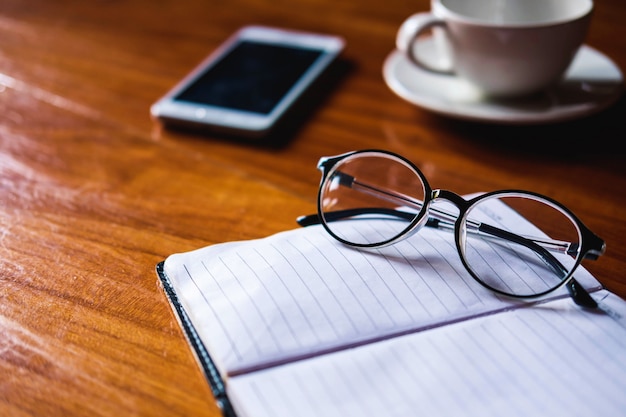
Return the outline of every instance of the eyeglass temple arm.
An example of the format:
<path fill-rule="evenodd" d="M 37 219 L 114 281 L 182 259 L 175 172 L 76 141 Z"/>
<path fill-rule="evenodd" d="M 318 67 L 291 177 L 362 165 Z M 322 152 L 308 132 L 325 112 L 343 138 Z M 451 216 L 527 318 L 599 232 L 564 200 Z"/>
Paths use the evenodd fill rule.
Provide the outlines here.
<path fill-rule="evenodd" d="M 557 273 L 565 274 L 568 272 L 561 263 L 545 248 L 533 241 L 516 234 L 507 231 L 487 224 L 481 223 L 479 227 L 479 231 L 525 246 L 539 254 Z M 582 307 L 593 308 L 597 308 L 598 304 L 575 278 L 572 277 L 566 284 L 567 289 L 574 302 Z"/>
<path fill-rule="evenodd" d="M 339 171 L 337 171 L 332 174 L 339 179 L 339 184 L 346 187 L 353 189 L 396 204 L 401 203 L 421 211 L 423 205 L 422 201 L 417 200 L 410 196 L 395 192 L 382 189 L 359 181 L 352 176 Z M 552 248 L 552 250 L 561 252 L 576 257 L 580 249 L 579 244 L 570 242 L 562 242 L 551 240 L 544 240 L 540 242 L 545 245 L 544 249 Z M 432 207 L 429 211 L 430 216 L 441 221 L 438 225 L 442 226 L 446 223 L 449 223 L 451 229 L 456 221 L 457 216 L 444 210 Z M 604 242 L 600 245 L 593 245 L 593 247 L 602 246 L 601 250 L 592 249 L 582 254 L 585 259 L 597 260 L 600 255 L 604 252 Z M 483 223 L 467 220 L 467 222 L 477 228 Z M 397 217 L 407 218 L 405 214 L 398 214 Z M 539 241 L 534 239 L 527 239 L 533 241 L 539 243 Z M 412 220 L 411 216 L 408 220 Z"/>
<path fill-rule="evenodd" d="M 539 254 L 557 273 L 565 274 L 567 272 L 561 263 L 547 250 L 540 245 L 531 240 L 507 231 L 482 223 L 479 227 L 479 231 L 496 237 L 514 242 L 525 246 Z M 335 221 L 360 215 L 369 214 L 382 214 L 394 216 L 409 221 L 413 219 L 416 214 L 409 212 L 386 208 L 364 208 L 362 209 L 352 209 L 342 210 L 326 213 L 326 221 Z M 566 287 L 570 295 L 576 304 L 588 308 L 597 308 L 597 303 L 589 294 L 579 282 L 572 278 L 567 282 Z M 321 218 L 316 214 L 298 216 L 297 221 L 299 225 L 304 227 L 319 224 L 321 224 Z M 443 222 L 437 219 L 429 217 L 425 226 L 429 227 L 440 228 Z"/>
<path fill-rule="evenodd" d="M 559 261 L 544 247 L 530 239 L 484 223 L 480 223 L 477 228 L 479 232 L 522 245 L 532 250 L 538 254 L 558 273 L 563 274 L 568 272 Z M 415 217 L 414 213 L 393 209 L 378 207 L 380 208 L 363 208 L 340 210 L 326 213 L 325 218 L 326 221 L 335 221 L 360 215 L 371 214 L 381 214 L 394 216 L 409 221 Z M 316 214 L 297 217 L 297 221 L 300 226 L 309 226 L 321 223 L 321 218 Z M 447 222 L 431 217 L 427 219 L 426 226 L 435 228 L 439 228 Z M 452 229 L 451 224 L 448 225 L 447 229 Z M 567 253 L 572 255 L 571 250 Z"/>
<path fill-rule="evenodd" d="M 393 216 L 409 221 L 415 217 L 415 213 L 407 212 L 399 210 L 379 207 L 377 208 L 360 208 L 340 210 L 326 213 L 326 221 L 336 221 L 360 215 L 375 214 L 381 214 Z M 318 214 L 307 215 L 299 216 L 296 220 L 299 225 L 304 227 L 319 224 L 323 223 L 322 222 Z M 439 220 L 433 218 L 428 220 L 433 222 L 432 227 L 437 227 Z"/>

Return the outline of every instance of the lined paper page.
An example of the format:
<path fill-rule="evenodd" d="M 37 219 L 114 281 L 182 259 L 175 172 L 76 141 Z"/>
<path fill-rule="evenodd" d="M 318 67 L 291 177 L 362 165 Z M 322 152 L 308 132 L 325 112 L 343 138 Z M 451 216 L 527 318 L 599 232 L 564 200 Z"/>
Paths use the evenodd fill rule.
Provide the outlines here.
<path fill-rule="evenodd" d="M 581 309 L 566 299 L 480 318 L 275 368 L 233 378 L 228 381 L 229 395 L 240 417 L 286 417 L 405 416 L 479 416 L 483 417 L 574 416 L 626 416 L 626 303 L 616 296 L 602 291 L 594 294 L 595 299 L 605 298 L 600 305 L 608 314 Z"/>
<path fill-rule="evenodd" d="M 261 240 L 214 245 L 196 251 L 170 256 L 165 263 L 165 271 L 177 292 L 181 302 L 221 372 L 233 375 L 288 360 L 307 357 L 317 352 L 324 352 L 459 320 L 464 317 L 510 307 L 520 302 L 500 298 L 474 281 L 461 264 L 451 233 L 425 228 L 411 238 L 381 250 L 369 251 L 351 249 L 332 239 L 320 225 L 281 233 Z M 588 275 L 588 285 L 599 285 Z"/>

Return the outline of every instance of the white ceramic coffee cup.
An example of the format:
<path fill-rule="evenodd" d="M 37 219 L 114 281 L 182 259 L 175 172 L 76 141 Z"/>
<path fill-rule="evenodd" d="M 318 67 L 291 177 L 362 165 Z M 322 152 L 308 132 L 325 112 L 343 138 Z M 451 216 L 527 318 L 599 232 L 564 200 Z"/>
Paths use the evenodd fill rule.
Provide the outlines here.
<path fill-rule="evenodd" d="M 431 0 L 431 12 L 416 13 L 405 20 L 398 31 L 396 42 L 397 48 L 406 54 L 410 61 L 422 69 L 459 77 L 467 80 L 488 95 L 497 96 L 519 96 L 538 92 L 557 82 L 563 76 L 586 37 L 593 9 L 593 0 Z M 452 63 L 449 68 L 439 68 L 428 62 L 417 51 L 416 44 L 419 37 L 432 29 L 442 35 L 446 46 L 438 48 L 436 53 L 451 56 L 439 57 Z"/>

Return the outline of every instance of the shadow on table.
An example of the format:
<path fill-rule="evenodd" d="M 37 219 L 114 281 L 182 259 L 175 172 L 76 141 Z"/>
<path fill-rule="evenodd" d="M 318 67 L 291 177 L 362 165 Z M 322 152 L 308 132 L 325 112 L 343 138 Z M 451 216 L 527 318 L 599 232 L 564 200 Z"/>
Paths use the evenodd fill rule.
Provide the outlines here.
<path fill-rule="evenodd" d="M 592 116 L 561 123 L 532 125 L 498 125 L 449 119 L 442 116 L 435 116 L 433 122 L 436 127 L 451 134 L 445 136 L 462 138 L 462 141 L 455 142 L 454 146 L 461 146 L 469 152 L 479 152 L 500 153 L 506 155 L 512 154 L 521 157 L 556 160 L 570 160 L 603 157 L 614 160 L 618 157 L 623 160 L 624 169 L 626 169 L 626 162 L 623 158 L 626 139 L 626 95 L 622 95 L 620 99 L 609 108 Z"/>

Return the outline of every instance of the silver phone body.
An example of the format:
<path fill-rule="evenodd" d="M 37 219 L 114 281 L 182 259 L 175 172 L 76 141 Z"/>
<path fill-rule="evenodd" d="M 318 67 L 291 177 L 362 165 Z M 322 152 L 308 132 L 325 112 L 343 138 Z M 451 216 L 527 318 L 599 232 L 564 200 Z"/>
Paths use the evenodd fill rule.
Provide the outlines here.
<path fill-rule="evenodd" d="M 344 48 L 344 40 L 337 36 L 261 26 L 246 26 L 236 32 L 166 94 L 152 105 L 150 111 L 152 117 L 166 124 L 184 125 L 211 129 L 253 138 L 263 137 L 278 123 L 288 110 L 314 81 L 328 68 Z"/>

